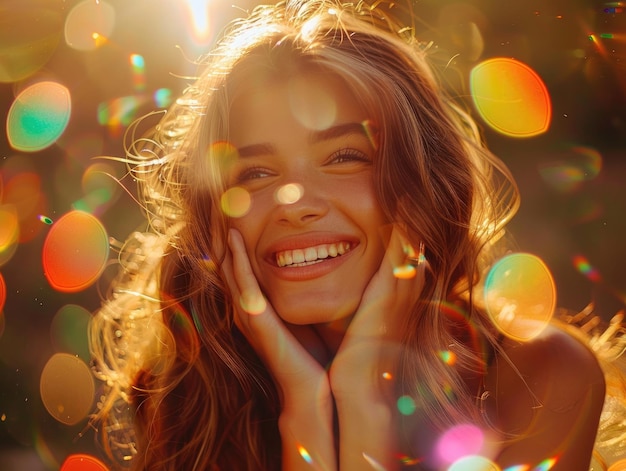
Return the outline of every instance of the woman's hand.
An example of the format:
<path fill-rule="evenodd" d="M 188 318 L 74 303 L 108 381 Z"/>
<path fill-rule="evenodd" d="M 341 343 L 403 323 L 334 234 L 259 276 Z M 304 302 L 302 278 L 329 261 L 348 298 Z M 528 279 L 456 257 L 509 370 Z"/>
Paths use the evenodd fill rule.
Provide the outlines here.
<path fill-rule="evenodd" d="M 349 326 L 333 362 L 330 372 L 332 391 L 336 396 L 349 395 L 358 391 L 361 395 L 366 390 L 373 394 L 383 394 L 390 388 L 386 386 L 395 375 L 398 357 L 400 352 L 401 331 L 404 319 L 414 307 L 419 298 L 424 285 L 425 261 L 422 254 L 408 243 L 407 239 L 398 227 L 393 227 L 389 243 L 379 269 L 373 276 L 364 293 L 357 311 Z"/>
<path fill-rule="evenodd" d="M 422 254 L 410 246 L 398 227 L 394 227 L 387 250 L 378 271 L 373 276 L 364 293 L 359 307 L 351 322 L 332 364 L 330 372 L 330 383 L 336 404 L 339 421 L 340 453 L 340 470 L 345 471 L 351 469 L 394 469 L 397 465 L 393 460 L 393 448 L 396 444 L 394 417 L 395 401 L 393 384 L 400 352 L 401 331 L 403 324 L 403 316 L 407 316 L 418 300 L 424 285 L 425 261 Z"/>
<path fill-rule="evenodd" d="M 238 231 L 230 229 L 228 244 L 230 251 L 223 265 L 223 270 L 230 288 L 234 302 L 235 323 L 262 359 L 273 376 L 281 394 L 282 408 L 279 425 L 283 447 L 283 470 L 312 469 L 334 470 L 336 465 L 332 424 L 333 403 L 326 371 L 302 344 L 315 340 L 312 336 L 317 335 L 308 327 L 287 327 L 264 297 L 250 266 L 243 240 Z"/>

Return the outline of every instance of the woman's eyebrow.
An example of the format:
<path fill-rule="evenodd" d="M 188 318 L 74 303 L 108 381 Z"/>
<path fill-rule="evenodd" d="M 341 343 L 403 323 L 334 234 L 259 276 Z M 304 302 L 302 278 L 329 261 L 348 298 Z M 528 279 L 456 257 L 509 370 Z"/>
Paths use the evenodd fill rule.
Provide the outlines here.
<path fill-rule="evenodd" d="M 275 153 L 275 147 L 268 143 L 262 143 L 260 144 L 253 144 L 241 147 L 237 149 L 239 157 L 251 157 L 261 155 L 271 155 Z"/>
<path fill-rule="evenodd" d="M 314 143 L 331 140 L 354 134 L 359 134 L 365 137 L 369 138 L 365 123 L 350 122 L 350 123 L 341 124 L 324 129 L 311 132 L 309 142 Z M 243 158 L 264 155 L 273 155 L 276 151 L 274 146 L 269 143 L 259 143 L 245 146 L 238 148 L 239 157 Z"/>
<path fill-rule="evenodd" d="M 365 123 L 350 122 L 350 123 L 341 124 L 317 131 L 312 131 L 310 141 L 313 143 L 339 138 L 351 134 L 360 134 L 368 138 L 368 134 L 365 128 Z"/>

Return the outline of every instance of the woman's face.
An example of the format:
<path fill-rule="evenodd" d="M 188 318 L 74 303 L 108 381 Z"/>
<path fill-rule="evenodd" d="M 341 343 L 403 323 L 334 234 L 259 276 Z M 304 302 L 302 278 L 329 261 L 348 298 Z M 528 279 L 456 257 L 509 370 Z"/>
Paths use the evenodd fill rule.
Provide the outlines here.
<path fill-rule="evenodd" d="M 276 311 L 285 321 L 296 324 L 326 323 L 348 317 L 356 311 L 365 288 L 380 264 L 385 250 L 381 228 L 387 223 L 378 204 L 373 185 L 374 144 L 367 124 L 369 118 L 357 104 L 350 89 L 340 81 L 317 72 L 279 80 L 260 80 L 250 77 L 250 83 L 232 104 L 230 120 L 230 142 L 240 151 L 236 162 L 228 171 L 229 188 L 238 187 L 249 193 L 251 203 L 246 215 L 232 219 L 232 226 L 242 234 L 253 270 L 263 291 Z"/>

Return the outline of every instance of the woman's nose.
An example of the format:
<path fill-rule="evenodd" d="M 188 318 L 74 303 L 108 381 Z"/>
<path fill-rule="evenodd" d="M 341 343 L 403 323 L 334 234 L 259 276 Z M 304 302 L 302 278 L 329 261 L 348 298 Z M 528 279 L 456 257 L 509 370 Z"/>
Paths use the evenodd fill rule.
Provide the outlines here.
<path fill-rule="evenodd" d="M 291 224 L 297 226 L 302 226 L 319 219 L 328 213 L 329 207 L 328 202 L 323 193 L 316 189 L 315 185 L 310 182 L 308 183 L 288 183 L 279 187 L 276 191 L 274 196 L 276 203 L 276 220 L 282 223 Z"/>

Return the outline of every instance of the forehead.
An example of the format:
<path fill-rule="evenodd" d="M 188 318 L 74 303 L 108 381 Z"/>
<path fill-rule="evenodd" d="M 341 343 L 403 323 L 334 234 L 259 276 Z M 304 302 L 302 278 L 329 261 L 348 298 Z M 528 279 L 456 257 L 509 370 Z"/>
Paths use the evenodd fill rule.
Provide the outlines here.
<path fill-rule="evenodd" d="M 342 80 L 331 74 L 316 71 L 309 73 L 305 72 L 283 76 L 277 73 L 254 77 L 240 88 L 239 92 L 232 102 L 229 119 L 230 139 L 235 145 L 250 144 L 246 141 L 263 141 L 272 135 L 292 131 L 296 129 L 312 131 L 320 131 L 335 125 L 353 122 L 359 123 L 371 118 L 365 112 L 349 86 Z M 283 129 L 287 125 L 291 130 Z"/>

